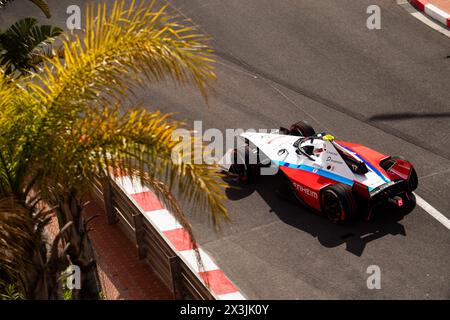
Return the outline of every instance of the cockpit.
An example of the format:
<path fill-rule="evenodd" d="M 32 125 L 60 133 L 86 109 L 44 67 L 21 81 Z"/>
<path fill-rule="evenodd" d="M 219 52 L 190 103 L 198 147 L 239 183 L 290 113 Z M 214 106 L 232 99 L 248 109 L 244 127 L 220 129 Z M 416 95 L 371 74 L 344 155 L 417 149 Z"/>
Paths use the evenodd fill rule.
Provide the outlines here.
<path fill-rule="evenodd" d="M 300 150 L 301 149 L 302 153 L 309 155 L 307 156 L 312 156 L 319 157 L 324 150 L 325 148 L 325 144 L 323 140 L 319 139 L 307 139 L 305 140 L 300 142 L 299 145 Z"/>
<path fill-rule="evenodd" d="M 314 161 L 313 157 L 317 158 L 321 156 L 322 152 L 326 149 L 326 145 L 324 137 L 328 136 L 331 137 L 330 135 L 319 134 L 315 134 L 314 136 L 300 138 L 294 143 L 294 147 L 296 147 L 297 154 L 301 154 L 309 158 Z"/>
<path fill-rule="evenodd" d="M 346 150 L 341 146 L 334 142 L 334 138 L 332 135 L 324 133 L 320 133 L 309 137 L 304 137 L 299 139 L 294 143 L 294 147 L 296 147 L 296 151 L 298 155 L 302 155 L 306 157 L 311 161 L 318 162 L 322 155 L 326 151 L 327 145 L 327 141 L 330 145 L 329 148 L 335 149 L 339 155 L 352 172 L 359 174 L 364 174 L 368 172 L 368 169 L 365 163 Z"/>

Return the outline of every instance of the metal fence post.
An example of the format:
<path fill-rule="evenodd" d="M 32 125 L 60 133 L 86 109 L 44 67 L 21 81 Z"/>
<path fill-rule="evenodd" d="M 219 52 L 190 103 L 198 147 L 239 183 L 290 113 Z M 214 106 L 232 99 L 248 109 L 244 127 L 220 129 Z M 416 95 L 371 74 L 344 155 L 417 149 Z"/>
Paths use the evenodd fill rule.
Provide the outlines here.
<path fill-rule="evenodd" d="M 145 230 L 144 232 L 143 215 L 141 214 L 137 214 L 133 216 L 135 232 L 135 237 L 138 254 L 139 259 L 144 259 L 146 256 L 146 251 L 144 243 L 144 236 Z"/>
<path fill-rule="evenodd" d="M 179 256 L 173 256 L 169 258 L 169 261 L 170 269 L 172 280 L 172 289 L 174 296 L 175 300 L 183 300 L 184 296 L 182 291 L 181 270 L 181 260 Z"/>
<path fill-rule="evenodd" d="M 102 184 L 104 203 L 107 222 L 110 225 L 114 224 L 118 222 L 118 218 L 116 214 L 115 209 L 113 205 L 113 197 L 112 192 L 111 183 L 110 179 L 107 177 L 103 179 Z"/>

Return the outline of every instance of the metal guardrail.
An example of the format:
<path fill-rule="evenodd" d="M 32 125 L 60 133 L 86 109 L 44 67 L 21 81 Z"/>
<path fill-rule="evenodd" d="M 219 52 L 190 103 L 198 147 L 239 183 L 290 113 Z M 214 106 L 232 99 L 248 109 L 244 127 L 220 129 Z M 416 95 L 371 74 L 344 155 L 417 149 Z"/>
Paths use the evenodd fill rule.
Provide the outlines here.
<path fill-rule="evenodd" d="M 118 224 L 129 239 L 135 243 L 139 259 L 143 259 L 159 276 L 162 280 L 171 290 L 175 299 L 180 300 L 184 299 L 201 300 L 214 300 L 215 298 L 206 285 L 200 278 L 178 255 L 174 249 L 168 244 L 162 235 L 143 215 L 141 211 L 136 205 L 114 181 L 107 179 L 94 183 L 93 194 L 95 198 L 102 206 L 105 211 L 107 222 L 109 224 Z"/>

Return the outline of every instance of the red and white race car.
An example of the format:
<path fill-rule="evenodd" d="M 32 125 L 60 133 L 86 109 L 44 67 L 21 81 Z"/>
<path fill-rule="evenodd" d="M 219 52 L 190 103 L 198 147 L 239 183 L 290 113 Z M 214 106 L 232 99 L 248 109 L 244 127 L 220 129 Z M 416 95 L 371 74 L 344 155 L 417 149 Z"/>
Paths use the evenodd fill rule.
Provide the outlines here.
<path fill-rule="evenodd" d="M 242 181 L 251 181 L 262 175 L 276 174 L 281 175 L 292 193 L 303 203 L 328 217 L 334 223 L 343 222 L 365 213 L 368 220 L 375 207 L 386 204 L 399 208 L 413 205 L 415 200 L 412 192 L 418 187 L 418 177 L 411 163 L 399 157 L 388 156 L 358 144 L 336 140 L 330 134 L 322 133 L 316 134 L 313 128 L 301 120 L 287 129 L 282 127 L 277 133 L 265 133 L 247 132 L 240 135 L 244 142 L 240 147 L 229 150 L 219 162 L 219 165 Z"/>

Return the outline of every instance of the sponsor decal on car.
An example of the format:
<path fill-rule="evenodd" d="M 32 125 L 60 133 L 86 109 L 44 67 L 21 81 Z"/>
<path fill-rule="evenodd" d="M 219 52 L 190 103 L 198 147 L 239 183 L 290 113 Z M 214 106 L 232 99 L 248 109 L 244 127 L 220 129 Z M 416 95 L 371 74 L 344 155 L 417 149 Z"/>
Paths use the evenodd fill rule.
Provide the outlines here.
<path fill-rule="evenodd" d="M 330 150 L 326 149 L 326 153 L 329 154 L 333 155 L 334 156 L 338 156 L 338 153 L 334 152 Z"/>
<path fill-rule="evenodd" d="M 293 183 L 295 189 L 307 195 L 316 199 L 318 199 L 318 195 L 317 192 L 311 190 L 301 185 L 294 182 Z"/>
<path fill-rule="evenodd" d="M 326 162 L 329 162 L 339 164 L 343 164 L 343 162 L 338 160 L 333 159 L 331 156 L 328 156 L 326 160 Z"/>

